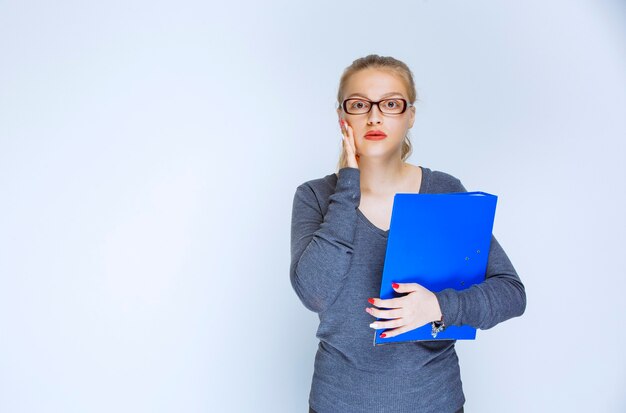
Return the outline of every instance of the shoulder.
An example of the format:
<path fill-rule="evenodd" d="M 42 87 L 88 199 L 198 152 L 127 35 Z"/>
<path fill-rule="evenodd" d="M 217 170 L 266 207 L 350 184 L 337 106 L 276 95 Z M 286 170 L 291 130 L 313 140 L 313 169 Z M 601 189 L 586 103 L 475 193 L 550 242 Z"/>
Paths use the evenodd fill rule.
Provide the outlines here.
<path fill-rule="evenodd" d="M 311 201 L 315 201 L 321 210 L 324 210 L 326 205 L 328 204 L 329 198 L 335 191 L 338 178 L 336 174 L 333 173 L 320 178 L 311 179 L 304 182 L 297 186 L 296 190 L 296 194 L 306 198 Z"/>
<path fill-rule="evenodd" d="M 334 192 L 338 179 L 337 175 L 333 173 L 320 178 L 313 179 L 303 182 L 296 188 L 301 189 L 306 189 L 312 192 L 317 193 L 330 193 Z"/>
<path fill-rule="evenodd" d="M 428 192 L 433 193 L 444 193 L 463 192 L 467 192 L 460 179 L 449 173 L 437 170 L 431 170 L 427 168 L 423 168 L 428 171 L 429 178 Z"/>

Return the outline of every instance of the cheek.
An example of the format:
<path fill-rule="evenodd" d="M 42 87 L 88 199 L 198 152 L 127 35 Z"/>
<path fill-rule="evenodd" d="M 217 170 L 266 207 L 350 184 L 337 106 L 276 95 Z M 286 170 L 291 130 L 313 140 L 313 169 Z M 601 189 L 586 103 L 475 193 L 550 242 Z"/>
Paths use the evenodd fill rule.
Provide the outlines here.
<path fill-rule="evenodd" d="M 399 122 L 397 126 L 400 134 L 404 136 L 408 133 L 410 125 L 410 117 L 406 117 Z"/>

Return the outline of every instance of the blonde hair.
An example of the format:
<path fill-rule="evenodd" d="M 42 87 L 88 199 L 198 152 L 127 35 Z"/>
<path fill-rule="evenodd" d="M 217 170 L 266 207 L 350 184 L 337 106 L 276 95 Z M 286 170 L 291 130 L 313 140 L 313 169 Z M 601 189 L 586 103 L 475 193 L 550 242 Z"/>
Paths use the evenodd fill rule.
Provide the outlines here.
<path fill-rule="evenodd" d="M 403 82 L 408 93 L 408 97 L 409 103 L 414 103 L 417 99 L 417 94 L 411 70 L 405 63 L 390 56 L 381 56 L 374 54 L 373 54 L 354 60 L 352 64 L 345 69 L 340 79 L 337 97 L 337 108 L 341 108 L 343 100 L 345 86 L 349 77 L 361 70 L 368 69 L 375 69 L 384 70 L 398 76 Z M 412 152 L 412 145 L 407 134 L 403 142 L 402 149 L 402 160 L 404 161 L 409 157 Z M 337 171 L 342 168 L 347 166 L 346 152 L 342 149 L 340 157 L 337 166 Z"/>

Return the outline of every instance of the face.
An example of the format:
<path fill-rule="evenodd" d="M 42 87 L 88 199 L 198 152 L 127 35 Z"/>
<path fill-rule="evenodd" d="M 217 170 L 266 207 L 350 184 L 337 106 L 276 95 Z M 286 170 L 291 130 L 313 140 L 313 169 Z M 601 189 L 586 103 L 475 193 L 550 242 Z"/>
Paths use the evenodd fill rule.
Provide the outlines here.
<path fill-rule="evenodd" d="M 353 130 L 357 153 L 362 157 L 383 157 L 400 156 L 403 142 L 408 131 L 413 125 L 415 118 L 415 106 L 408 107 L 404 113 L 398 114 L 383 114 L 376 105 L 372 105 L 368 114 L 348 114 L 341 108 L 337 109 L 338 115 L 346 120 Z M 406 99 L 408 103 L 408 94 L 401 78 L 389 72 L 376 69 L 363 69 L 353 74 L 346 82 L 343 99 L 358 98 L 373 101 L 394 97 Z M 369 139 L 365 136 L 369 131 L 379 130 L 387 135 L 384 139 L 378 140 Z"/>

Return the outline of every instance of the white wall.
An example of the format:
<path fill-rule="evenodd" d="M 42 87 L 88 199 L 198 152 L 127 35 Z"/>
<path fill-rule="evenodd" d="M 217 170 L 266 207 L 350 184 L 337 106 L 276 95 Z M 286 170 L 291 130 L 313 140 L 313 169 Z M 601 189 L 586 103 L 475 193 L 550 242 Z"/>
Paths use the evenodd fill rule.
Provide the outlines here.
<path fill-rule="evenodd" d="M 395 56 L 413 68 L 420 97 L 412 135 L 416 150 L 409 162 L 456 175 L 469 190 L 482 190 L 500 195 L 494 231 L 527 287 L 528 303 L 526 314 L 479 333 L 475 342 L 457 342 L 468 412 L 626 411 L 626 367 L 624 326 L 626 171 L 626 6 L 620 1 L 569 0 L 512 2 L 424 1 L 397 2 L 393 7 L 372 1 L 211 3 L 187 1 L 50 2 L 4 1 L 0 7 L 0 412 L 109 412 L 306 411 L 316 342 L 317 317 L 302 306 L 288 281 L 291 201 L 297 184 L 332 173 L 341 147 L 333 102 L 341 71 L 355 59 L 370 53 Z"/>

